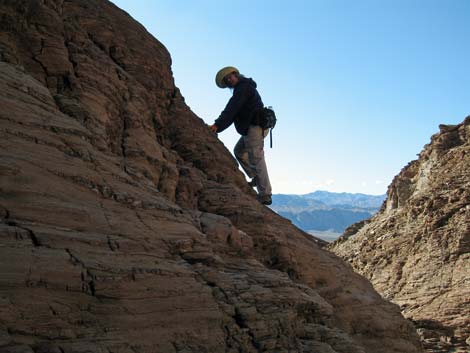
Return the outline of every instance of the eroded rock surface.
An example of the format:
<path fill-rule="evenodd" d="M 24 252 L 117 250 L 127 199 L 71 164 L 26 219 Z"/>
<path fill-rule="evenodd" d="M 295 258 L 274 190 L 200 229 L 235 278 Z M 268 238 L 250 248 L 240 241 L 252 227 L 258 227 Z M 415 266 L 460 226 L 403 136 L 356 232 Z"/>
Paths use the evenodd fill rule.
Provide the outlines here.
<path fill-rule="evenodd" d="M 430 144 L 425 146 L 418 159 L 408 164 L 393 181 L 388 190 L 387 198 L 380 212 L 368 221 L 351 227 L 332 247 L 333 251 L 350 262 L 357 271 L 370 279 L 376 289 L 386 298 L 400 305 L 404 316 L 414 320 L 429 352 L 470 352 L 470 116 L 462 124 L 450 126 L 441 124 L 439 133 L 433 136 Z"/>
<path fill-rule="evenodd" d="M 257 202 L 233 158 L 202 121 L 189 110 L 173 81 L 170 56 L 165 48 L 128 15 L 107 1 L 89 0 L 24 0 L 0 2 L 0 351 L 12 353 L 157 352 L 307 352 L 332 353 L 421 352 L 419 340 L 411 324 L 401 316 L 398 307 L 383 300 L 363 277 L 334 255 L 322 249 L 317 241 Z"/>

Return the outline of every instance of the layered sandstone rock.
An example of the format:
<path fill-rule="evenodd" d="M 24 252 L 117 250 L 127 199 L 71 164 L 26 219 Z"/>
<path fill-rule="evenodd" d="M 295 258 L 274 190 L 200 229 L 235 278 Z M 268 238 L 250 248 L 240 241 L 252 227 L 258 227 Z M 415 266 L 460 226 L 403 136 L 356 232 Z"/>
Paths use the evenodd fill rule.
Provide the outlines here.
<path fill-rule="evenodd" d="M 25 0 L 0 2 L 0 218 L 0 351 L 9 353 L 160 352 L 348 352 L 421 352 L 419 341 L 411 324 L 400 315 L 398 307 L 383 300 L 366 280 L 332 254 L 320 248 L 318 241 L 294 227 L 291 223 L 257 203 L 254 195 L 230 154 L 199 118 L 190 111 L 172 79 L 170 56 L 164 47 L 126 14 L 107 1 L 92 0 Z"/>
<path fill-rule="evenodd" d="M 380 212 L 369 221 L 356 225 L 344 234 L 332 247 L 333 251 L 349 261 L 357 271 L 370 279 L 376 289 L 386 298 L 400 305 L 404 315 L 414 320 L 423 339 L 430 352 L 453 352 L 470 351 L 470 116 L 461 124 L 453 126 L 440 125 L 441 131 L 433 136 L 430 144 L 425 146 L 418 159 L 407 165 L 393 181 L 388 190 L 388 197 Z"/>

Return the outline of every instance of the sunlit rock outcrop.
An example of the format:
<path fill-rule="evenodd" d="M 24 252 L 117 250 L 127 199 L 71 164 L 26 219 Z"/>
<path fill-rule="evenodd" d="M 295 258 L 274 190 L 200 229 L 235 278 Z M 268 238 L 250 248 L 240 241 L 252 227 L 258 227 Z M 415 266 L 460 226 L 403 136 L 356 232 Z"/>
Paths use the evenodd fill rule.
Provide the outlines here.
<path fill-rule="evenodd" d="M 470 350 L 470 135 L 470 116 L 458 125 L 440 125 L 440 132 L 432 136 L 431 142 L 425 146 L 418 159 L 408 164 L 395 178 L 389 187 L 387 198 L 380 212 L 370 220 L 352 227 L 331 247 L 333 251 L 350 262 L 357 271 L 367 277 L 384 297 L 400 305 L 404 315 L 414 320 L 421 336 L 430 352 L 457 352 Z"/>

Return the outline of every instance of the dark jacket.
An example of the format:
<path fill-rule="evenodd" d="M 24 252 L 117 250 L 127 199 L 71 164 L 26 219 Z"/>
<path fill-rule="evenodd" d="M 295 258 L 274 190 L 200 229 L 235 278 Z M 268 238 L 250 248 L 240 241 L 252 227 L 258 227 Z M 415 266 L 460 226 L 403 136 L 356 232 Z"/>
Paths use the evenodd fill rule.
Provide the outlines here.
<path fill-rule="evenodd" d="M 247 135 L 249 127 L 256 112 L 263 108 L 263 103 L 259 94 L 256 89 L 257 85 L 251 78 L 247 78 L 240 76 L 237 84 L 234 88 L 233 94 L 226 106 L 215 123 L 217 127 L 217 132 L 221 132 L 230 126 L 234 121 L 237 132 L 242 135 Z"/>

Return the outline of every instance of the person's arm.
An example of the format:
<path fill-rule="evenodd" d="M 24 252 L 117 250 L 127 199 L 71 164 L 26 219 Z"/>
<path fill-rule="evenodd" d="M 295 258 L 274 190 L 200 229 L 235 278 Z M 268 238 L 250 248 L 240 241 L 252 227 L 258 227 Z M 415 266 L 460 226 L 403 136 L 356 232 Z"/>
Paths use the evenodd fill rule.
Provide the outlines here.
<path fill-rule="evenodd" d="M 218 119 L 216 119 L 214 124 L 217 128 L 216 132 L 221 132 L 227 128 L 232 124 L 240 109 L 247 100 L 248 92 L 249 94 L 247 85 L 243 85 L 234 91 L 233 95 L 230 99 L 225 108 L 220 115 Z"/>

